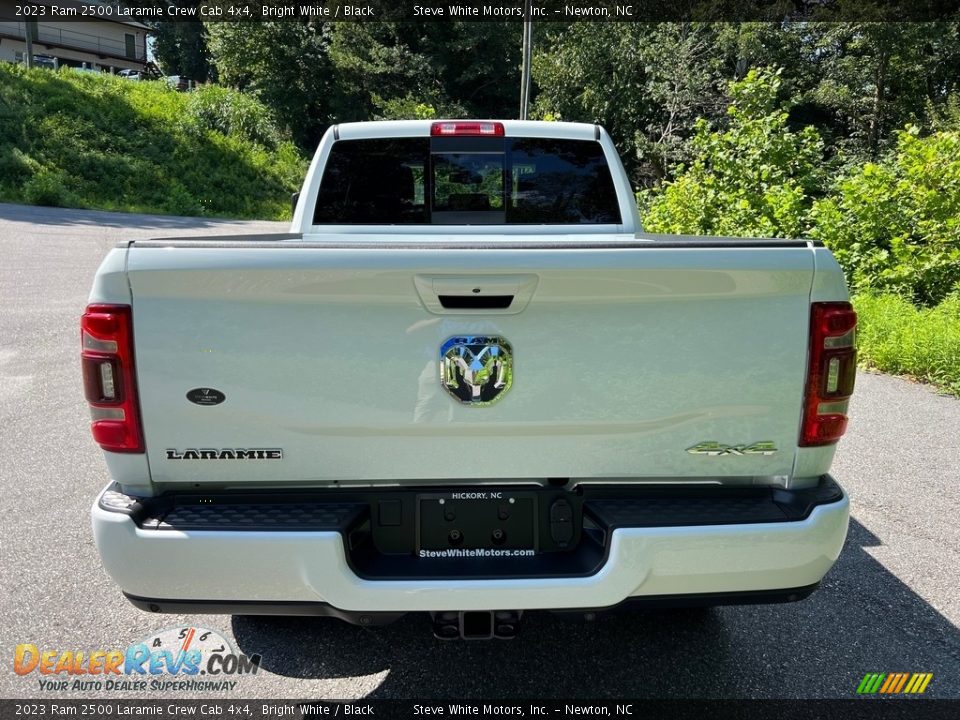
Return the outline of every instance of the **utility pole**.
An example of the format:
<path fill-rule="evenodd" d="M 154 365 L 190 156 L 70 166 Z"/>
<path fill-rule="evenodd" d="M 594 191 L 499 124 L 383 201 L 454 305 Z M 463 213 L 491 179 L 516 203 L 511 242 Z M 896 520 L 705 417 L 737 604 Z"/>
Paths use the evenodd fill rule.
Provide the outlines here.
<path fill-rule="evenodd" d="M 530 99 L 531 77 L 532 39 L 533 24 L 531 18 L 531 10 L 532 0 L 524 0 L 524 10 L 522 52 L 521 88 L 520 111 L 520 120 L 527 120 Z"/>
<path fill-rule="evenodd" d="M 32 31 L 36 26 L 36 21 L 25 21 L 25 35 L 26 57 L 26 68 L 33 68 L 33 44 Z"/>

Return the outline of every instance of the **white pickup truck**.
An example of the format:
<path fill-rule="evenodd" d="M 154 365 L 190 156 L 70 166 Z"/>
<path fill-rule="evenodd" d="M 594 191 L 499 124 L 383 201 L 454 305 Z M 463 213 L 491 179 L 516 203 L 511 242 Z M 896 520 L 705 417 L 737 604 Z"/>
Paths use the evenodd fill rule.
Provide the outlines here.
<path fill-rule="evenodd" d="M 632 189 L 609 135 L 596 125 L 510 121 L 408 121 L 340 124 L 324 135 L 298 197 L 290 234 L 136 240 L 112 250 L 99 269 L 81 326 L 83 374 L 94 438 L 103 448 L 111 481 L 92 505 L 93 535 L 107 571 L 134 605 L 152 612 L 327 615 L 366 625 L 388 622 L 407 612 L 429 612 L 441 638 L 511 637 L 526 609 L 586 612 L 632 605 L 697 605 L 792 601 L 811 594 L 838 556 L 848 528 L 848 498 L 827 471 L 845 426 L 855 375 L 855 323 L 841 270 L 829 251 L 814 241 L 650 235 L 641 230 Z"/>

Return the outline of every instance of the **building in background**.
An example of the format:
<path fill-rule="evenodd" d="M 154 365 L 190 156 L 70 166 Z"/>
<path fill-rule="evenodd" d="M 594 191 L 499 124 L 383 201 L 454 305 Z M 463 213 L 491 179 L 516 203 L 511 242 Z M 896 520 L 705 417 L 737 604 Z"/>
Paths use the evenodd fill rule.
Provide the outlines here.
<path fill-rule="evenodd" d="M 35 65 L 59 67 L 67 66 L 114 72 L 129 70 L 142 72 L 148 69 L 147 38 L 150 27 L 140 22 L 106 18 L 80 22 L 59 20 L 48 13 L 28 23 L 24 17 L 16 17 L 16 0 L 0 0 L 0 61 L 23 62 L 26 51 L 25 33 L 31 33 Z M 77 0 L 57 0 L 58 7 L 76 7 L 79 14 L 81 6 L 110 5 L 92 0 L 81 2 Z M 31 0 L 31 5 L 47 5 L 46 0 Z"/>

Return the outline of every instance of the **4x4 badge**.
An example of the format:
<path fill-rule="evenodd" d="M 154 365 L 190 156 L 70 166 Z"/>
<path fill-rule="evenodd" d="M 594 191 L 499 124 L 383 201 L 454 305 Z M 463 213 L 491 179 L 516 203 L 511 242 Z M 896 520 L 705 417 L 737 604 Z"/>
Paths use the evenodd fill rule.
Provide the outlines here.
<path fill-rule="evenodd" d="M 713 441 L 705 441 L 686 449 L 689 454 L 714 456 L 737 455 L 760 455 L 767 456 L 775 454 L 778 450 L 772 441 L 762 441 L 747 445 L 728 445 Z"/>

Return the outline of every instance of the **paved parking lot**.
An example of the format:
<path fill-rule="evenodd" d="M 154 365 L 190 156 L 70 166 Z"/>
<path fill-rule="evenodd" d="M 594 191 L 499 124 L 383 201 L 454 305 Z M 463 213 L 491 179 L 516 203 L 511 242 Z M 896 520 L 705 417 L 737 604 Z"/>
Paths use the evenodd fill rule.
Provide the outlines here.
<path fill-rule="evenodd" d="M 960 402 L 904 380 L 860 373 L 849 434 L 842 443 L 833 472 L 852 496 L 853 518 L 846 548 L 820 591 L 803 603 L 679 613 L 652 612 L 603 618 L 591 624 L 566 621 L 542 612 L 527 616 L 521 637 L 511 642 L 443 643 L 432 638 L 426 617 L 410 616 L 391 626 L 371 631 L 324 619 L 209 616 L 150 616 L 129 606 L 101 569 L 89 530 L 88 505 L 106 480 L 105 464 L 87 432 L 88 415 L 80 385 L 77 323 L 97 264 L 117 240 L 130 237 L 285 230 L 284 225 L 196 220 L 0 205 L 0 447 L 4 461 L 0 467 L 0 586 L 3 592 L 0 633 L 0 698 L 43 696 L 35 675 L 20 678 L 11 671 L 14 645 L 31 641 L 44 649 L 83 650 L 121 648 L 150 633 L 183 623 L 221 630 L 243 653 L 263 655 L 261 673 L 240 680 L 234 695 L 253 697 L 344 698 L 433 697 L 851 697 L 865 672 L 934 672 L 926 696 L 960 698 Z"/>

